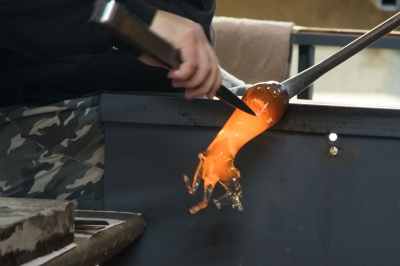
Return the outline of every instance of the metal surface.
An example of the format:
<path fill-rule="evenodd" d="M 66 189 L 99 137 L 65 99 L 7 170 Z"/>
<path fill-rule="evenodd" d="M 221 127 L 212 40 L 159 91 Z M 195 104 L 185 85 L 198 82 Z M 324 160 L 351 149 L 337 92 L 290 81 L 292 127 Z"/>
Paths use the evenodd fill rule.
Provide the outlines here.
<path fill-rule="evenodd" d="M 216 101 L 211 101 L 204 99 L 196 99 L 190 102 L 182 98 L 169 94 L 129 94 L 125 93 L 120 94 L 112 93 L 103 93 L 101 101 L 102 120 L 108 122 L 135 123 L 157 125 L 195 126 L 206 127 L 222 127 L 233 112 L 227 105 L 221 105 Z M 269 130 L 279 130 L 312 133 L 327 133 L 334 132 L 340 134 L 347 134 L 361 136 L 400 137 L 400 109 L 341 106 L 306 102 L 302 103 L 291 103 L 280 121 Z"/>
<path fill-rule="evenodd" d="M 373 29 L 360 37 L 340 50 L 336 53 L 321 62 L 281 83 L 287 89 L 290 98 L 298 94 L 305 89 L 316 80 L 324 74 L 357 53 L 395 29 L 400 25 L 400 13 L 398 13 Z"/>
<path fill-rule="evenodd" d="M 101 0 L 96 2 L 92 16 L 89 20 L 105 27 L 128 43 L 137 50 L 141 51 L 147 54 L 171 69 L 177 69 L 181 64 L 180 52 L 167 42 L 151 32 L 146 25 L 142 24 L 136 19 L 133 16 L 125 6 L 114 1 Z M 252 115 L 256 114 L 237 96 L 223 85 L 222 84 L 215 96 L 226 103 L 232 106 Z"/>
<path fill-rule="evenodd" d="M 146 230 L 142 237 L 121 256 L 110 261 L 110 265 L 202 265 L 206 266 L 257 265 L 332 265 L 336 266 L 359 265 L 373 266 L 380 265 L 396 266 L 400 260 L 399 243 L 400 196 L 399 161 L 400 139 L 399 110 L 342 107 L 307 104 L 291 104 L 284 117 L 276 126 L 274 131 L 266 131 L 249 142 L 240 150 L 235 159 L 235 165 L 241 172 L 244 197 L 242 212 L 228 208 L 219 210 L 213 205 L 195 215 L 190 215 L 187 209 L 203 195 L 188 195 L 181 174 L 193 174 L 198 162 L 197 154 L 206 149 L 226 119 L 228 108 L 213 113 L 215 120 L 201 120 L 207 116 L 208 101 L 197 100 L 185 106 L 183 102 L 172 102 L 169 98 L 117 95 L 119 102 L 105 100 L 112 95 L 104 95 L 102 104 L 122 105 L 121 109 L 110 107 L 102 107 L 102 115 L 106 122 L 106 146 L 105 205 L 107 209 L 125 211 L 142 212 L 147 224 Z M 334 128 L 339 138 L 334 142 L 330 141 L 324 132 L 330 132 Z M 164 101 L 163 113 L 149 110 L 159 110 L 159 104 Z M 214 193 L 217 198 L 224 190 L 217 188 Z M 338 150 L 335 156 L 329 154 L 333 146 Z M 360 136 L 345 135 L 345 132 L 355 133 Z M 383 138 L 384 134 L 398 137 Z M 124 117 L 118 120 L 118 112 Z"/>
<path fill-rule="evenodd" d="M 353 29 L 331 28 L 308 27 L 307 27 L 294 25 L 292 31 L 295 34 L 301 33 L 299 34 L 334 34 L 340 36 L 346 35 L 355 36 L 360 36 L 368 32 L 367 30 Z M 386 37 L 393 38 L 398 38 L 399 41 L 400 39 L 400 31 L 394 31 L 387 34 Z"/>
<path fill-rule="evenodd" d="M 298 65 L 298 73 L 299 73 L 305 70 L 314 65 L 315 46 L 313 45 L 299 45 L 298 50 L 299 50 Z M 311 84 L 311 85 L 297 95 L 298 100 L 299 99 L 307 99 L 311 100 L 312 99 L 313 91 L 313 84 Z"/>
<path fill-rule="evenodd" d="M 328 33 L 300 32 L 298 33 L 292 33 L 291 36 L 292 43 L 302 45 L 307 45 L 330 46 L 344 46 L 350 43 L 355 40 L 360 36 L 356 35 L 342 35 L 338 33 Z M 374 43 L 368 46 L 368 48 L 391 49 L 397 50 L 400 49 L 400 38 L 385 37 L 380 39 Z"/>
<path fill-rule="evenodd" d="M 256 115 L 248 105 L 244 102 L 236 95 L 228 89 L 223 85 L 221 85 L 221 86 L 216 93 L 215 97 L 216 97 L 223 101 L 229 105 L 235 108 L 237 108 L 251 115 Z"/>

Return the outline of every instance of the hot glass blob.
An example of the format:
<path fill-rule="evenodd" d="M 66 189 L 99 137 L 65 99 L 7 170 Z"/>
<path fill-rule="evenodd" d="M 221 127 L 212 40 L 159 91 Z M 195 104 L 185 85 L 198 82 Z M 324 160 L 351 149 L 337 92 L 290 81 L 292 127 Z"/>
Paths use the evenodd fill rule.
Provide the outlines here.
<path fill-rule="evenodd" d="M 194 194 L 203 179 L 204 182 L 204 195 L 202 201 L 188 209 L 193 214 L 206 207 L 210 201 L 212 192 L 218 181 L 227 191 L 222 197 L 213 200 L 218 208 L 224 205 L 230 205 L 239 209 L 237 210 L 244 210 L 241 201 L 242 195 L 242 191 L 239 179 L 241 176 L 239 171 L 234 165 L 234 159 L 237 153 L 243 145 L 279 121 L 288 106 L 289 98 L 288 94 L 284 87 L 278 82 L 270 81 L 256 84 L 249 88 L 241 99 L 256 113 L 256 117 L 237 109 L 228 120 L 212 142 L 205 151 L 199 154 L 200 162 L 196 170 L 192 184 L 190 184 L 189 178 L 184 174 L 184 178 L 188 190 L 190 194 Z"/>

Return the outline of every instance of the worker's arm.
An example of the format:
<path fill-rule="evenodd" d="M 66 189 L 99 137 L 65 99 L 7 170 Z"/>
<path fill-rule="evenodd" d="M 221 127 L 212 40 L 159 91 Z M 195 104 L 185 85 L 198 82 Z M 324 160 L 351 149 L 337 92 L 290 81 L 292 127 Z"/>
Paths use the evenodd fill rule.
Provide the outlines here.
<path fill-rule="evenodd" d="M 196 97 L 205 95 L 209 98 L 214 97 L 216 92 L 221 85 L 222 79 L 218 64 L 218 60 L 212 47 L 208 41 L 203 29 L 199 24 L 185 18 L 166 12 L 158 10 L 149 29 L 169 42 L 180 51 L 182 63 L 178 70 L 172 70 L 168 73 L 168 77 L 173 79 L 172 85 L 177 88 L 187 88 L 186 93 L 186 99 L 192 99 Z M 138 59 L 148 64 L 155 66 L 161 66 L 150 58 L 143 56 Z"/>
<path fill-rule="evenodd" d="M 37 59 L 53 59 L 71 55 L 104 53 L 112 46 L 123 48 L 121 43 L 106 30 L 99 26 L 88 21 L 92 13 L 94 5 L 94 0 L 5 0 L 0 2 L 0 47 L 8 48 Z M 147 24 L 151 25 L 151 29 L 164 37 L 176 47 L 181 50 L 183 64 L 179 69 L 170 72 L 169 76 L 173 81 L 173 86 L 187 88 L 187 99 L 202 95 L 214 96 L 218 82 L 220 85 L 220 75 L 217 61 L 202 27 L 188 19 L 164 11 L 157 12 L 156 8 L 140 0 L 121 0 L 133 14 Z M 169 6 L 179 8 L 171 11 L 184 13 L 181 5 L 172 5 L 160 0 L 161 8 L 169 11 Z"/>

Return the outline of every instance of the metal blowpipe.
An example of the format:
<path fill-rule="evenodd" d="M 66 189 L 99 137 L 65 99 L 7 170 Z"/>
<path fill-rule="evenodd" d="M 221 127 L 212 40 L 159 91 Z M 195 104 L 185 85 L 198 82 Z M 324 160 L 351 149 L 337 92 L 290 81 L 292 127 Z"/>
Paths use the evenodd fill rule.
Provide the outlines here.
<path fill-rule="evenodd" d="M 290 98 L 300 93 L 320 77 L 332 69 L 357 53 L 370 45 L 395 29 L 400 26 L 400 12 L 398 13 L 379 25 L 358 38 L 329 57 L 317 64 L 286 80 L 282 82 L 282 84 L 288 92 Z"/>

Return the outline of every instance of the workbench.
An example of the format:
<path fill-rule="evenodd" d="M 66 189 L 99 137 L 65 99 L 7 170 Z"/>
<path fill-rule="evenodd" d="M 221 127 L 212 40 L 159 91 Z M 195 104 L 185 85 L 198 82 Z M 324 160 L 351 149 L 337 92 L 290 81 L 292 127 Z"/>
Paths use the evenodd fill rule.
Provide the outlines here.
<path fill-rule="evenodd" d="M 241 172 L 241 183 L 243 190 L 243 212 L 225 206 L 219 211 L 212 202 L 207 208 L 194 215 L 189 214 L 188 208 L 202 199 L 202 188 L 194 196 L 188 193 L 183 180 L 184 173 L 192 179 L 199 160 L 197 154 L 206 149 L 233 111 L 231 107 L 217 101 L 198 99 L 188 102 L 179 94 L 152 94 L 106 93 L 102 96 L 102 118 L 105 122 L 106 143 L 105 208 L 110 210 L 142 212 L 147 224 L 146 231 L 142 237 L 124 251 L 124 257 L 117 256 L 105 265 L 300 265 L 397 265 L 400 261 L 400 228 L 398 224 L 400 217 L 400 109 L 370 108 L 327 105 L 305 102 L 291 103 L 280 122 L 245 145 L 236 156 L 235 165 Z M 213 193 L 213 199 L 225 193 L 218 184 Z M 335 142 L 328 138 L 329 133 L 335 133 L 339 136 Z M 334 146 L 339 151 L 335 156 L 328 152 Z"/>

